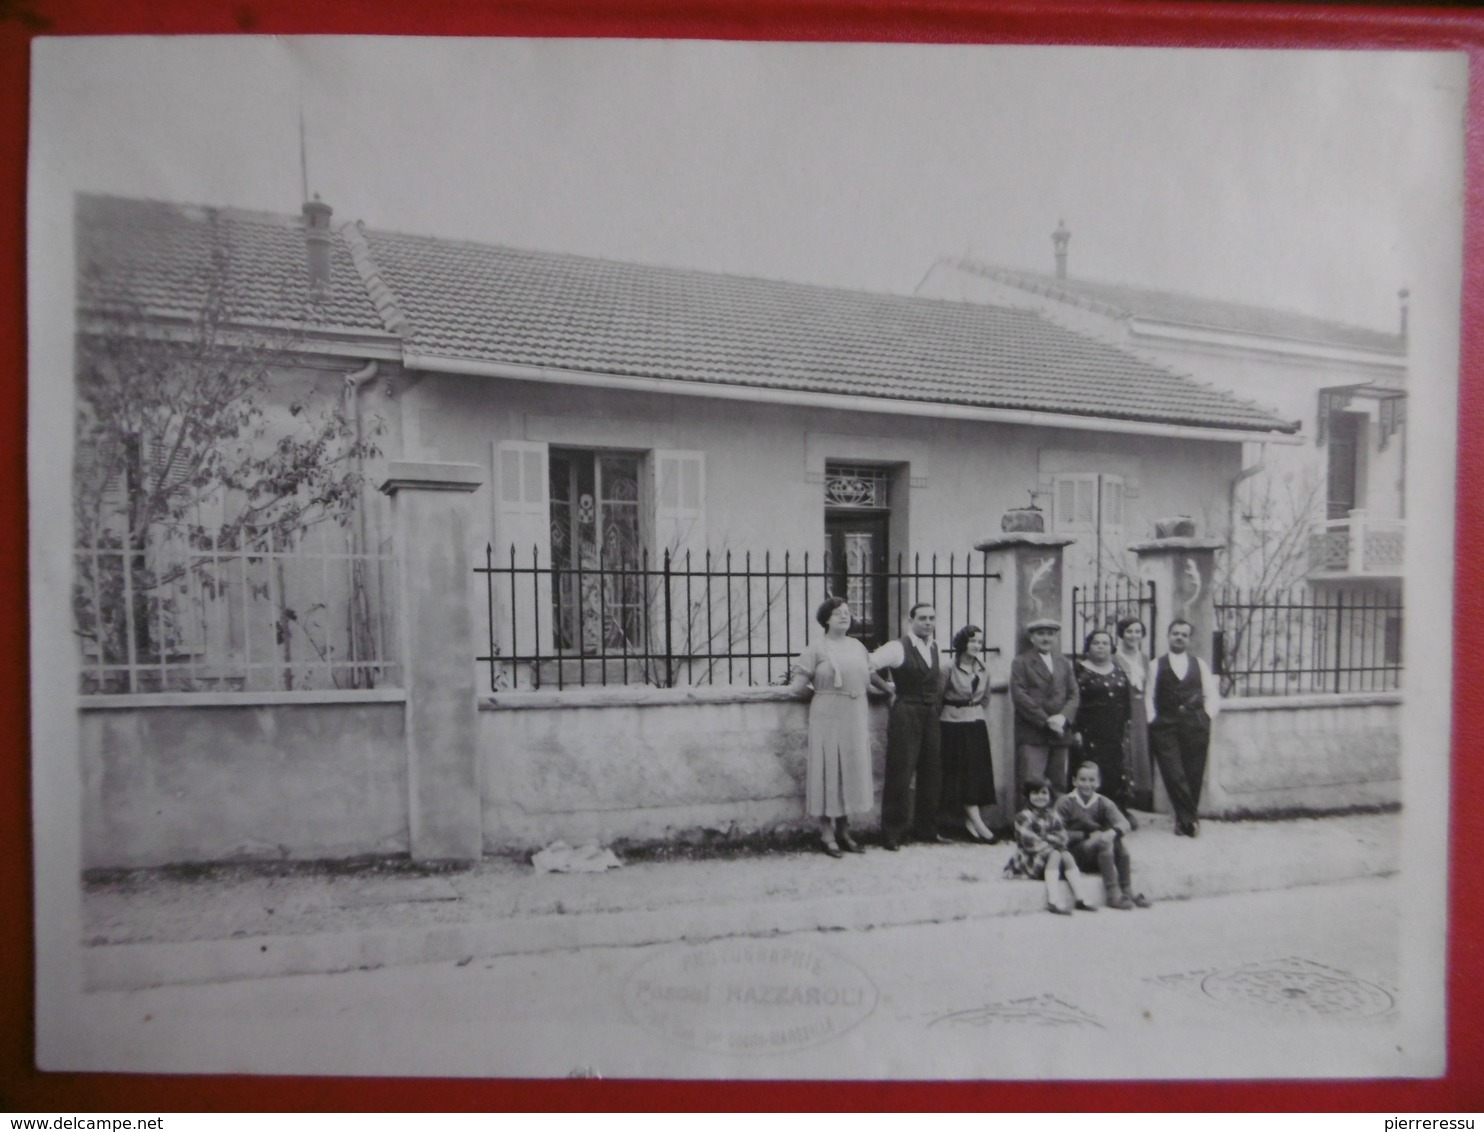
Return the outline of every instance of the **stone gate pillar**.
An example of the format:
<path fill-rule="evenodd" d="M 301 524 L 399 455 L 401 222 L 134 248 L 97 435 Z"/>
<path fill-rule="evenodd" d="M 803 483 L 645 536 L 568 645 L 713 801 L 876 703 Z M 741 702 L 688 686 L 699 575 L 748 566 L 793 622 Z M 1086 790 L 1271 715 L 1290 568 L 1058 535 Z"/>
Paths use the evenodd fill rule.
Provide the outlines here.
<path fill-rule="evenodd" d="M 1140 582 L 1154 584 L 1154 623 L 1149 627 L 1156 656 L 1164 652 L 1168 625 L 1175 619 L 1184 619 L 1192 624 L 1191 651 L 1209 663 L 1212 659 L 1212 635 L 1216 628 L 1214 609 L 1215 585 L 1215 553 L 1226 545 L 1221 540 L 1196 537 L 1193 521 L 1168 521 L 1155 525 L 1159 537 L 1132 544 L 1127 548 L 1137 556 Z"/>
<path fill-rule="evenodd" d="M 476 736 L 475 647 L 468 540 L 471 528 L 471 495 L 482 483 L 485 469 L 471 464 L 392 462 L 381 490 L 391 496 L 392 522 L 400 565 L 399 587 L 404 646 L 410 850 L 414 860 L 476 860 L 483 854 L 482 810 Z"/>
<path fill-rule="evenodd" d="M 1019 807 L 1019 793 L 1024 771 L 1018 764 L 1013 737 L 1013 710 L 1006 687 L 1011 659 L 1030 646 L 1025 625 L 1043 616 L 1060 619 L 1062 607 L 1063 558 L 1065 547 L 1076 541 L 1071 536 L 1046 534 L 1037 530 L 1009 531 L 977 543 L 975 548 L 985 554 L 985 570 L 999 574 L 1001 581 L 990 589 L 985 628 L 986 648 L 998 648 L 999 653 L 990 670 L 997 676 L 997 686 L 991 698 L 989 716 L 993 762 L 998 799 L 994 824 L 1010 824 Z M 1069 651 L 1065 634 L 1070 628 L 1065 626 L 1060 648 Z M 1015 525 L 1011 512 L 1003 522 L 1007 528 Z"/>
<path fill-rule="evenodd" d="M 1215 553 L 1226 545 L 1220 540 L 1196 537 L 1194 523 L 1188 519 L 1156 522 L 1156 538 L 1129 545 L 1129 550 L 1137 556 L 1140 583 L 1154 585 L 1154 615 L 1149 630 L 1155 657 L 1165 653 L 1168 627 L 1173 620 L 1183 619 L 1192 625 L 1191 652 L 1212 664 L 1212 636 L 1217 626 L 1214 610 L 1215 584 Z M 1158 813 L 1169 814 L 1173 809 L 1159 774 L 1153 772 L 1153 806 Z M 1208 763 L 1206 782 L 1208 788 L 1212 785 L 1217 767 Z"/>

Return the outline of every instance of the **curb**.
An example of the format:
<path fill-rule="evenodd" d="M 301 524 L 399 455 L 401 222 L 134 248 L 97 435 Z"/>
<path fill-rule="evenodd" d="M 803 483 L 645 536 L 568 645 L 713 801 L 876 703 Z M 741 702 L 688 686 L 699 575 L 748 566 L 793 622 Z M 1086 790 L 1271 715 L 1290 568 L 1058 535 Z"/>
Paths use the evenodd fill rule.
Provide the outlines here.
<path fill-rule="evenodd" d="M 890 897 L 849 895 L 826 898 L 518 917 L 456 925 L 183 942 L 101 945 L 84 948 L 86 989 L 112 991 L 361 970 L 596 947 L 627 947 L 745 935 L 766 935 L 813 931 L 857 930 L 1042 912 L 1045 892 L 1039 883 L 1007 884 L 996 879 Z M 1399 855 L 1394 845 L 1370 847 L 1353 855 L 1324 854 L 1286 860 L 1256 879 L 1238 863 L 1214 871 L 1169 875 L 1169 868 L 1144 868 L 1137 886 L 1156 902 L 1320 885 L 1395 874 Z M 1088 897 L 1101 904 L 1101 892 Z"/>

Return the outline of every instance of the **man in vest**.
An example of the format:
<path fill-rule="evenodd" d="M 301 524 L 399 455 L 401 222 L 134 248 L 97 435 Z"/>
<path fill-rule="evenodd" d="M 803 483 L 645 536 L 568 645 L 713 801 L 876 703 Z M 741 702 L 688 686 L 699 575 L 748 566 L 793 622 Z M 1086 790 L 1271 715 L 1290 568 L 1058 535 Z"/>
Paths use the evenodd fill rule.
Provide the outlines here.
<path fill-rule="evenodd" d="M 1198 837 L 1198 808 L 1207 762 L 1212 718 L 1220 712 L 1219 690 L 1207 664 L 1188 652 L 1193 628 L 1186 620 L 1176 619 L 1168 626 L 1168 652 L 1156 662 L 1151 678 L 1146 683 L 1146 708 L 1149 725 L 1149 745 L 1175 811 L 1177 836 Z"/>
<path fill-rule="evenodd" d="M 909 832 L 925 842 L 947 842 L 938 832 L 937 817 L 941 791 L 940 727 L 939 722 L 945 683 L 938 647 L 935 641 L 936 612 L 932 604 L 919 602 L 909 610 L 910 632 L 900 640 L 886 642 L 869 656 L 872 671 L 891 669 L 896 692 L 889 713 L 885 775 L 882 805 L 883 847 L 896 852 Z M 916 777 L 915 808 L 912 786 Z"/>
<path fill-rule="evenodd" d="M 1046 778 L 1059 794 L 1068 791 L 1068 749 L 1080 702 L 1078 683 L 1070 661 L 1055 649 L 1061 626 L 1053 617 L 1031 620 L 1025 628 L 1032 647 L 1014 658 L 1011 665 L 1010 694 L 1014 712 L 1014 739 L 1017 755 L 1017 774 L 1020 781 L 1030 778 Z"/>

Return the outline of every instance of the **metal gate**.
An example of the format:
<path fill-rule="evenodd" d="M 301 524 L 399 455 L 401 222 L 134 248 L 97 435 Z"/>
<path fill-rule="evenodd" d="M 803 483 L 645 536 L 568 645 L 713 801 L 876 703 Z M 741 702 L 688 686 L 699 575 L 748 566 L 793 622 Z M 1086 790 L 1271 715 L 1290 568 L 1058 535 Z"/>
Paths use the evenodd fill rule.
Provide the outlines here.
<path fill-rule="evenodd" d="M 1152 660 L 1155 654 L 1154 627 L 1157 609 L 1155 584 L 1152 580 L 1142 584 L 1136 579 L 1125 575 L 1107 577 L 1095 586 L 1073 587 L 1071 594 L 1071 633 L 1064 643 L 1065 650 L 1077 656 L 1082 656 L 1085 637 L 1095 629 L 1104 629 L 1116 634 L 1116 622 L 1126 617 L 1137 617 L 1145 626 L 1145 645 Z"/>

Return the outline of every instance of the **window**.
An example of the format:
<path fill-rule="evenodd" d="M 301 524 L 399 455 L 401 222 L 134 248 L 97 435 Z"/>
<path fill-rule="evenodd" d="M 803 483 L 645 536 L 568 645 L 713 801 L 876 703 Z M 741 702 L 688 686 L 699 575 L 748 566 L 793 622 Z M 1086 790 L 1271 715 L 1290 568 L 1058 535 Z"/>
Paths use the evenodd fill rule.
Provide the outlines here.
<path fill-rule="evenodd" d="M 553 449 L 549 457 L 550 554 L 557 585 L 552 595 L 554 633 L 558 649 L 591 652 L 638 644 L 642 639 L 646 556 L 642 552 L 640 517 L 640 456 L 633 454 Z"/>

